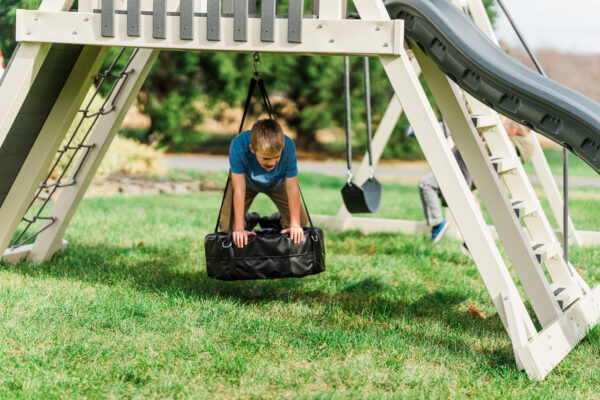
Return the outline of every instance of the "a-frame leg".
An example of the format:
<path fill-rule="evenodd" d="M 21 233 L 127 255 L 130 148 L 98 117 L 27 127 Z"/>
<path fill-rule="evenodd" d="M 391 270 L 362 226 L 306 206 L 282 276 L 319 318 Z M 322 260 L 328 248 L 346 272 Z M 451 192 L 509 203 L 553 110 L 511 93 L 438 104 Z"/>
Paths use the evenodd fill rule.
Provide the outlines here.
<path fill-rule="evenodd" d="M 448 146 L 437 120 L 419 80 L 412 67 L 407 53 L 402 49 L 399 56 L 381 56 L 380 60 L 414 130 L 418 141 L 423 151 L 452 211 L 461 232 L 467 243 L 478 244 L 470 246 L 472 255 L 490 295 L 509 334 L 506 315 L 511 310 L 503 310 L 502 294 L 510 293 L 515 300 L 513 309 L 518 315 L 514 315 L 515 321 L 522 321 L 527 337 L 533 336 L 536 331 L 513 282 L 497 247 L 476 204 L 453 155 Z M 390 19 L 383 3 L 364 0 L 355 0 L 354 3 L 362 19 Z"/>
<path fill-rule="evenodd" d="M 74 185 L 63 188 L 49 216 L 54 217 L 56 222 L 38 235 L 29 255 L 29 260 L 38 263 L 48 260 L 57 251 L 62 247 L 62 239 L 65 231 L 82 199 L 123 120 L 147 76 L 158 55 L 159 50 L 140 49 L 130 65 L 130 72 L 119 90 L 114 93 L 120 93 L 116 99 L 108 99 L 114 101 L 115 111 L 99 118 L 86 144 L 93 145 L 88 154 L 82 154 L 67 180 L 68 182 L 75 181 Z M 77 171 L 77 177 L 73 176 Z"/>
<path fill-rule="evenodd" d="M 54 156 L 88 90 L 108 51 L 107 47 L 85 46 L 77 60 L 65 84 L 11 188 L 0 210 L 0 255 L 2 255 L 7 247 L 40 183 L 43 179 Z"/>
<path fill-rule="evenodd" d="M 517 273 L 542 326 L 546 326 L 555 320 L 561 313 L 561 309 L 553 294 L 547 279 L 532 249 L 528 238 L 515 214 L 502 183 L 490 160 L 466 109 L 466 105 L 460 99 L 460 91 L 451 86 L 446 76 L 419 48 L 413 50 L 422 68 L 423 74 L 449 127 L 455 142 L 473 178 L 475 184 Z M 470 242 L 467 238 L 467 232 L 461 229 L 470 248 L 479 246 L 477 240 Z M 448 193 L 442 188 L 445 198 Z"/>
<path fill-rule="evenodd" d="M 456 161 L 446 141 L 436 118 L 418 79 L 412 68 L 407 55 L 404 51 L 401 57 L 380 57 L 382 63 L 398 97 L 403 105 L 404 109 L 424 153 L 451 209 L 459 228 L 469 247 L 487 288 L 508 332 L 506 316 L 499 310 L 504 310 L 502 298 L 502 293 L 511 293 L 516 303 L 514 309 L 518 314 L 514 316 L 515 320 L 523 322 L 525 333 L 529 336 L 534 334 L 535 330 L 495 243 L 465 181 Z"/>

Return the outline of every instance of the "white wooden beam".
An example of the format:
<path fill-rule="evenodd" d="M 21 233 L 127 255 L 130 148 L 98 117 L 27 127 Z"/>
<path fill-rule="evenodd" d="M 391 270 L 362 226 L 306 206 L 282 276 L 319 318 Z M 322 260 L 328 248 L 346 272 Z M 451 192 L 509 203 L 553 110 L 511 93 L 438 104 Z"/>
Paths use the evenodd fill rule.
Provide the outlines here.
<path fill-rule="evenodd" d="M 463 236 L 468 246 L 506 328 L 506 317 L 503 313 L 501 293 L 514 293 L 518 297 L 517 291 L 499 252 L 467 185 L 455 159 L 447 144 L 438 122 L 417 77 L 409 63 L 408 56 L 400 57 L 381 56 L 380 59 L 414 129 L 416 136 L 447 201 Z M 526 328 L 530 336 L 535 330 L 522 302 L 515 306 L 519 313 L 516 318 L 528 321 Z"/>
<path fill-rule="evenodd" d="M 275 42 L 261 42 L 261 19 L 251 17 L 248 21 L 248 42 L 234 41 L 234 18 L 221 18 L 222 41 L 210 41 L 206 39 L 207 17 L 195 17 L 196 23 L 193 40 L 180 40 L 179 16 L 167 16 L 167 39 L 154 39 L 152 33 L 152 15 L 140 15 L 140 37 L 127 36 L 127 15 L 118 14 L 114 16 L 115 31 L 113 37 L 100 37 L 101 14 L 91 13 L 72 13 L 17 10 L 17 41 L 36 42 L 84 44 L 101 46 L 132 47 L 196 51 L 207 51 L 264 52 L 300 54 L 347 54 L 364 55 L 397 54 L 404 41 L 402 21 L 380 21 L 303 19 L 303 43 L 289 43 L 287 39 L 287 19 L 275 19 Z"/>
<path fill-rule="evenodd" d="M 108 48 L 93 46 L 85 46 L 82 51 L 36 140 L 0 209 L 0 253 L 4 253 L 36 190 L 42 181 L 54 156 L 89 88 L 106 55 Z"/>
<path fill-rule="evenodd" d="M 2 257 L 1 256 L 2 261 L 13 264 L 16 264 L 20 262 L 25 260 L 29 255 L 34 244 L 28 244 L 30 245 L 25 245 L 18 247 L 14 249 L 7 249 L 4 253 Z M 66 240 L 62 240 L 62 242 L 57 247 L 57 251 L 64 249 L 68 243 Z"/>
<path fill-rule="evenodd" d="M 541 331 L 524 346 L 517 349 L 519 357 L 530 379 L 543 380 L 547 375 L 600 321 L 600 286 L 596 288 L 575 303 L 551 324 Z"/>
<path fill-rule="evenodd" d="M 507 320 L 502 302 L 501 293 L 510 293 L 515 300 L 514 308 L 518 314 L 515 318 L 522 320 L 529 338 L 535 333 L 535 329 L 496 245 L 474 200 L 455 159 L 448 146 L 442 131 L 406 52 L 403 49 L 400 57 L 380 56 L 381 61 L 391 83 L 404 108 L 406 114 L 424 153 L 452 211 L 461 232 L 471 251 L 472 255 L 506 329 Z M 355 0 L 354 4 L 361 15 L 377 16 L 382 19 L 390 17 L 377 7 L 370 0 Z"/>
<path fill-rule="evenodd" d="M 56 202 L 49 215 L 56 218 L 56 222 L 38 236 L 29 255 L 31 261 L 38 263 L 48 260 L 56 251 L 60 250 L 63 235 L 100 164 L 105 155 L 125 116 L 138 93 L 158 55 L 159 50 L 140 49 L 130 66 L 131 73 L 121 87 L 119 96 L 114 103 L 116 109 L 111 113 L 101 116 L 94 127 L 86 144 L 94 145 L 87 156 L 81 155 L 67 180 L 68 182 L 75 180 L 76 184 L 62 189 Z M 77 179 L 73 174 L 78 170 Z"/>
<path fill-rule="evenodd" d="M 423 73 L 450 130 L 453 138 L 464 160 L 508 254 L 542 326 L 546 326 L 561 314 L 561 310 L 553 294 L 548 281 L 532 250 L 530 241 L 523 231 L 520 222 L 516 217 L 503 185 L 490 160 L 463 102 L 459 100 L 459 90 L 452 86 L 444 74 L 417 46 L 413 49 Z M 480 240 L 468 241 L 468 232 L 460 229 L 470 249 L 479 245 Z M 447 200 L 448 194 L 441 184 L 441 180 L 437 179 Z M 454 208 L 450 207 L 458 223 L 460 219 L 456 214 Z"/>

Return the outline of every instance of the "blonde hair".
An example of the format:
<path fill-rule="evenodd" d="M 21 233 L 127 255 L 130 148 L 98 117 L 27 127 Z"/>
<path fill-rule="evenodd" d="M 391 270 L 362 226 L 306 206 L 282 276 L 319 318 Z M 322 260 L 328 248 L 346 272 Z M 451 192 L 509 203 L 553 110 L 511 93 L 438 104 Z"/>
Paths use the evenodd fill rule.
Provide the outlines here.
<path fill-rule="evenodd" d="M 285 142 L 283 131 L 280 125 L 276 121 L 269 119 L 263 119 L 258 121 L 252 126 L 251 133 L 251 144 L 254 151 L 267 155 L 274 155 L 278 154 L 283 150 Z"/>

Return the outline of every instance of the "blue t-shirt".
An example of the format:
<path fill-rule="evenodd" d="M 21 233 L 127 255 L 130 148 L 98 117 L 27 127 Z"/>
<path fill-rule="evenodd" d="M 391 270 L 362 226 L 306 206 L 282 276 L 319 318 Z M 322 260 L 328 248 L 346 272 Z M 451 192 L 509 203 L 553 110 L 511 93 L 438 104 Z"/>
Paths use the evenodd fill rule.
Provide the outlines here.
<path fill-rule="evenodd" d="M 231 171 L 237 174 L 245 174 L 246 186 L 257 192 L 271 192 L 279 189 L 284 182 L 286 178 L 292 178 L 297 176 L 297 164 L 295 146 L 294 142 L 288 137 L 284 135 L 285 141 L 280 160 L 272 171 L 265 170 L 259 163 L 255 154 L 250 151 L 251 135 L 249 130 L 241 133 L 231 141 L 229 152 L 229 160 Z"/>

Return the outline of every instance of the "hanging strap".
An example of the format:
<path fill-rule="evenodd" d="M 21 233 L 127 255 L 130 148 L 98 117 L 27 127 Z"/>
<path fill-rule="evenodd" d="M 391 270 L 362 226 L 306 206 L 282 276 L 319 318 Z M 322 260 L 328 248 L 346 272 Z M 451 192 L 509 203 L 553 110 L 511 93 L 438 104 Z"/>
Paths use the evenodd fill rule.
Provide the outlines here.
<path fill-rule="evenodd" d="M 221 203 L 219 210 L 218 216 L 215 228 L 215 232 L 216 234 L 219 230 L 219 228 L 221 213 L 224 203 L 227 191 L 231 178 L 229 173 L 228 176 L 225 187 Z"/>
<path fill-rule="evenodd" d="M 254 53 L 253 65 L 254 71 L 253 75 L 250 81 L 249 88 L 244 107 L 243 116 L 240 125 L 238 133 L 242 132 L 243 127 L 256 86 L 258 86 L 264 106 L 269 116 L 269 119 L 273 119 L 274 114 L 272 105 L 268 96 L 268 93 L 265 87 L 265 85 L 260 72 L 260 60 L 258 53 Z"/>
<path fill-rule="evenodd" d="M 238 132 L 239 133 L 241 133 L 243 128 L 244 123 L 248 112 L 250 103 L 256 86 L 257 81 L 254 76 L 253 76 L 250 81 L 248 93 L 246 99 L 242 118 Z"/>
<path fill-rule="evenodd" d="M 352 180 L 352 155 L 351 132 L 351 121 L 350 80 L 349 61 L 349 57 L 345 55 L 344 60 L 344 78 L 345 96 L 346 118 L 345 130 L 346 136 L 347 164 L 348 184 L 351 184 Z"/>
<path fill-rule="evenodd" d="M 372 139 L 372 116 L 371 107 L 370 84 L 370 77 L 369 58 L 364 56 L 364 77 L 366 116 L 367 140 L 367 147 L 369 166 L 370 175 L 369 179 L 373 179 L 374 175 L 374 171 L 373 164 L 371 143 Z"/>
<path fill-rule="evenodd" d="M 272 105 L 268 96 L 268 93 L 265 87 L 264 81 L 261 76 L 260 78 L 259 76 L 258 82 L 258 86 L 261 93 L 262 99 L 270 119 L 274 119 L 273 116 L 274 114 Z"/>
<path fill-rule="evenodd" d="M 249 88 L 245 103 L 244 110 L 238 133 L 241 133 L 243 128 L 244 123 L 249 110 L 249 108 L 256 86 L 258 86 L 264 106 L 269 116 L 269 119 L 273 119 L 274 112 L 267 92 L 265 86 L 264 82 L 261 76 L 253 76 L 250 81 Z"/>

